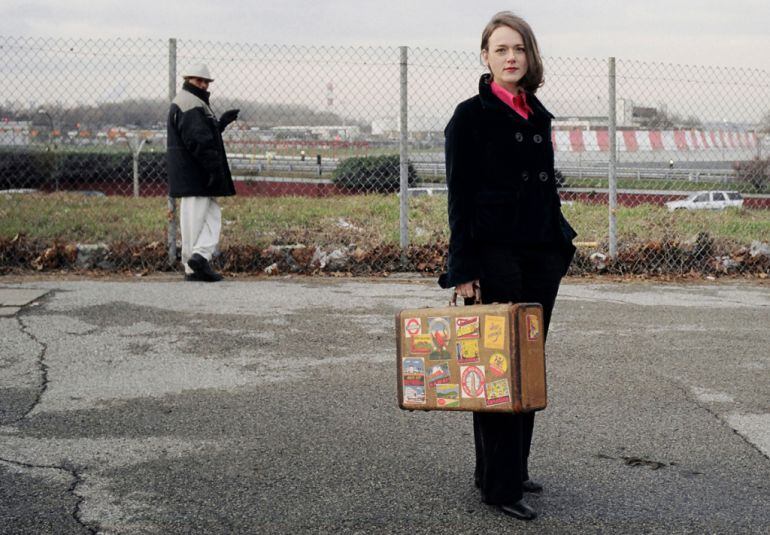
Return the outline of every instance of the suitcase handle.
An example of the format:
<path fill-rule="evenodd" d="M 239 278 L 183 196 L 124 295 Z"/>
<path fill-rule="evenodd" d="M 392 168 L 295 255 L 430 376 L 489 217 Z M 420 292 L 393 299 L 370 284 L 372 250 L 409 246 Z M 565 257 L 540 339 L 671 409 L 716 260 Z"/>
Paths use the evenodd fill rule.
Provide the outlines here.
<path fill-rule="evenodd" d="M 474 285 L 474 304 L 481 304 L 481 291 L 479 285 Z M 457 301 L 458 295 L 456 289 L 453 289 L 452 293 L 452 297 L 449 303 L 449 306 L 457 306 Z"/>

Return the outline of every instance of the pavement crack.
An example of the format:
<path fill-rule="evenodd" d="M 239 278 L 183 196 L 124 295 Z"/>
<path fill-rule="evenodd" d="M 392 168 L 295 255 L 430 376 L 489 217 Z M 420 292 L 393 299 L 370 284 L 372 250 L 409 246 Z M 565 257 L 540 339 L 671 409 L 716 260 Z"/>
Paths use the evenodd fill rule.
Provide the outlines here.
<path fill-rule="evenodd" d="M 68 490 L 77 500 L 74 508 L 72 512 L 72 515 L 76 522 L 81 525 L 91 533 L 95 535 L 99 532 L 97 528 L 90 525 L 83 520 L 82 515 L 82 506 L 85 501 L 85 497 L 76 492 L 77 488 L 83 481 L 82 475 L 73 466 L 71 469 L 67 468 L 73 476 L 74 479 Z"/>
<path fill-rule="evenodd" d="M 770 457 L 760 447 L 752 442 L 745 436 L 730 425 L 725 418 L 706 404 L 693 397 L 692 393 L 687 386 L 683 384 L 676 378 L 662 375 L 661 378 L 670 382 L 676 388 L 683 392 L 685 398 L 690 400 L 698 407 L 706 412 L 737 436 L 750 447 L 766 459 L 770 461 Z"/>
<path fill-rule="evenodd" d="M 3 463 L 28 469 L 34 469 L 57 470 L 65 472 L 71 477 L 72 481 L 67 489 L 67 493 L 75 497 L 76 501 L 71 514 L 75 521 L 90 533 L 95 535 L 99 533 L 98 528 L 88 524 L 82 519 L 82 508 L 85 498 L 77 492 L 78 486 L 83 483 L 83 478 L 80 472 L 73 466 L 66 462 L 61 466 L 54 465 L 34 464 L 0 457 L 0 463 Z"/>
<path fill-rule="evenodd" d="M 48 374 L 48 367 L 45 361 L 48 345 L 37 338 L 36 336 L 24 322 L 22 318 L 17 315 L 16 318 L 20 326 L 20 331 L 41 347 L 36 359 L 38 368 L 40 372 L 40 386 L 34 400 L 26 411 L 19 418 L 9 423 L 17 423 L 25 418 L 40 404 L 42 397 L 46 391 L 49 383 Z"/>
<path fill-rule="evenodd" d="M 677 466 L 674 462 L 669 463 L 652 460 L 643 457 L 623 455 L 616 457 L 602 453 L 598 453 L 596 457 L 601 459 L 616 460 L 621 460 L 628 466 L 633 467 L 642 466 L 650 468 L 652 470 L 657 470 L 669 466 Z"/>
<path fill-rule="evenodd" d="M 68 335 L 79 336 L 87 336 L 98 332 L 101 330 L 97 327 L 83 331 L 71 332 L 68 331 L 64 333 Z"/>

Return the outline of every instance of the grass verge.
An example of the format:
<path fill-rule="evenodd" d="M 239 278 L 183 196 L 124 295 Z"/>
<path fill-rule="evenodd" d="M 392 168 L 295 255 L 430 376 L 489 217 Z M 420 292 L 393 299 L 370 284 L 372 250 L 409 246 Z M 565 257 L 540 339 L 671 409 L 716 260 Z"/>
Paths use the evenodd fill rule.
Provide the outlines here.
<path fill-rule="evenodd" d="M 221 199 L 223 214 L 223 237 L 226 243 L 252 244 L 264 246 L 302 240 L 317 244 L 358 243 L 395 245 L 399 243 L 399 201 L 393 193 L 319 198 L 297 197 L 233 197 Z M 167 225 L 166 198 L 92 197 L 69 193 L 0 195 L 0 237 L 11 238 L 20 233 L 32 239 L 89 243 L 124 241 L 165 241 Z M 767 240 L 770 235 L 770 210 L 731 209 L 722 211 L 679 211 L 672 213 L 661 207 L 650 205 L 641 205 L 633 208 L 619 208 L 617 214 L 618 234 L 620 242 L 659 241 L 690 241 L 700 232 L 706 232 L 714 239 L 746 244 L 756 240 Z M 445 198 L 424 196 L 410 199 L 409 216 L 410 242 L 418 246 L 448 239 Z M 577 203 L 563 207 L 564 215 L 579 232 L 579 240 L 605 242 L 608 235 L 607 206 Z"/>

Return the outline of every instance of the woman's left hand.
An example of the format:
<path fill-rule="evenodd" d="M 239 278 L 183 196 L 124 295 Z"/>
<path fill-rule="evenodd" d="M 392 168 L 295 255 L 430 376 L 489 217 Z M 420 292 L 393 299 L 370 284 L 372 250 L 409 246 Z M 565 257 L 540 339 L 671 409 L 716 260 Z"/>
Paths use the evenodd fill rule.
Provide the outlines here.
<path fill-rule="evenodd" d="M 464 298 L 478 298 L 480 288 L 479 279 L 460 284 L 455 287 L 455 291 L 458 296 Z"/>

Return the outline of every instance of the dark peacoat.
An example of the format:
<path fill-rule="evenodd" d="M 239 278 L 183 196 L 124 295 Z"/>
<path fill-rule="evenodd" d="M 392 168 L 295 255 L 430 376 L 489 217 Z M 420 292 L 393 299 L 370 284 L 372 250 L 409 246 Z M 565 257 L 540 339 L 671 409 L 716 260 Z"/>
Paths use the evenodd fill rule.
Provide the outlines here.
<path fill-rule="evenodd" d="M 479 94 L 459 104 L 445 130 L 445 144 L 450 238 L 447 272 L 440 277 L 439 284 L 446 288 L 477 279 L 481 276 L 477 251 L 486 244 L 521 246 L 557 246 L 563 253 L 563 271 L 565 274 L 575 252 L 572 240 L 577 234 L 562 215 L 555 177 L 551 125 L 552 115 L 532 93 L 527 93 L 527 102 L 532 110 L 529 119 L 524 119 L 491 92 L 490 75 L 484 74 L 479 83 Z"/>
<path fill-rule="evenodd" d="M 185 81 L 181 91 L 171 103 L 167 125 L 167 168 L 169 183 L 169 196 L 174 197 L 200 196 L 213 197 L 236 195 L 221 133 L 221 127 L 209 105 L 209 93 Z"/>

